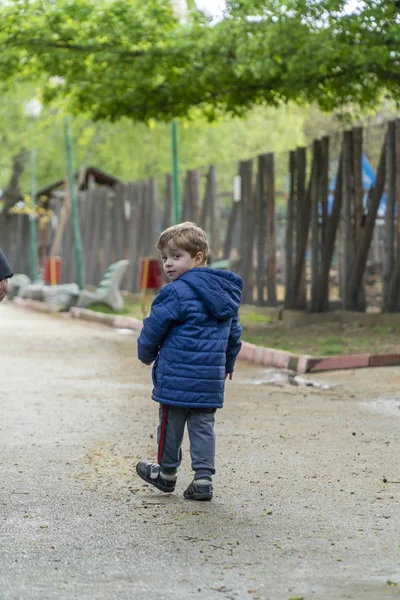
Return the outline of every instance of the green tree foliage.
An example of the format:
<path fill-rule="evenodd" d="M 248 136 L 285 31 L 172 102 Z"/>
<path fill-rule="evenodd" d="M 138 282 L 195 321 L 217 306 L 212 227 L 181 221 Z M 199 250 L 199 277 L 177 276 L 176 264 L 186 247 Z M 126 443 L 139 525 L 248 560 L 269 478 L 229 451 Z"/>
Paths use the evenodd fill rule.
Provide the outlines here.
<path fill-rule="evenodd" d="M 278 108 L 258 107 L 252 110 L 243 119 L 221 116 L 211 124 L 200 114 L 193 114 L 191 120 L 182 120 L 179 129 L 180 163 L 182 176 L 186 169 L 217 164 L 219 189 L 231 189 L 231 179 L 237 168 L 237 160 L 252 157 L 267 151 L 283 152 L 288 148 L 304 143 L 304 123 L 309 111 L 291 106 Z M 171 147 L 170 128 L 168 124 L 152 121 L 148 124 L 136 123 L 124 116 L 116 123 L 94 122 L 84 115 L 76 115 L 72 121 L 73 141 L 76 167 L 86 164 L 95 166 L 118 177 L 124 181 L 136 181 L 151 176 L 159 176 L 160 180 L 171 168 Z M 4 189 L 11 174 L 12 158 L 23 148 L 29 149 L 34 144 L 36 148 L 38 188 L 64 177 L 66 168 L 63 118 L 64 114 L 64 103 L 56 102 L 45 106 L 37 118 L 28 117 L 26 107 L 39 92 L 39 87 L 31 84 L 18 84 L 9 91 L 0 90 L 0 138 L 2 146 L 2 157 L 0 161 L 0 188 Z M 29 192 L 29 161 L 27 161 L 20 188 L 25 192 Z"/>
<path fill-rule="evenodd" d="M 350 11 L 347 0 L 228 0 L 225 17 L 213 25 L 199 11 L 191 10 L 185 22 L 179 22 L 173 11 L 169 0 L 41 0 L 11 0 L 0 7 L 0 76 L 2 80 L 16 76 L 33 77 L 46 76 L 45 99 L 67 98 L 69 108 L 88 114 L 94 119 L 116 119 L 124 117 L 139 121 L 160 120 L 190 116 L 193 108 L 200 108 L 208 118 L 214 118 L 220 110 L 236 116 L 259 104 L 277 105 L 283 102 L 316 103 L 326 111 L 349 105 L 376 106 L 384 93 L 398 99 L 400 90 L 399 44 L 400 12 L 394 0 L 361 1 Z"/>

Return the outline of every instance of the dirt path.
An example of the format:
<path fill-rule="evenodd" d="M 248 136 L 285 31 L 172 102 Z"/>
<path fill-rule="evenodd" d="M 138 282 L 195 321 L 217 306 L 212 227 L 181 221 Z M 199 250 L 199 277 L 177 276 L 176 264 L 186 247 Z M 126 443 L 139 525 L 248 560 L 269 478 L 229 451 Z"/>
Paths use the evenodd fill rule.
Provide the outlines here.
<path fill-rule="evenodd" d="M 191 476 L 186 452 L 176 495 L 165 496 L 146 487 L 132 472 L 137 458 L 154 458 L 157 407 L 150 399 L 150 376 L 148 368 L 136 362 L 136 338 L 98 325 L 32 313 L 3 303 L 0 307 L 4 353 L 1 360 L 1 494 L 0 599 L 25 599 L 135 600 L 240 599 L 285 600 L 290 598 L 375 600 L 400 597 L 399 494 L 399 466 L 400 368 L 321 374 L 312 380 L 333 386 L 328 389 L 264 383 L 273 376 L 282 383 L 283 375 L 240 363 L 218 419 L 218 473 L 215 479 L 215 498 L 212 503 L 189 503 L 181 495 Z"/>

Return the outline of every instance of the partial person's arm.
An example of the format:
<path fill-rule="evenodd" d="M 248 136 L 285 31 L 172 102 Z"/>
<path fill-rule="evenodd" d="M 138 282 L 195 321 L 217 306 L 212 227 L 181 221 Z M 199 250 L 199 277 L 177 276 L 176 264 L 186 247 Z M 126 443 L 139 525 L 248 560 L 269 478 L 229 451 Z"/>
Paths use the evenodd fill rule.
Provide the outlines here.
<path fill-rule="evenodd" d="M 138 357 L 140 361 L 148 365 L 152 363 L 156 358 L 160 347 L 165 340 L 172 326 L 179 321 L 180 315 L 179 301 L 177 297 L 176 292 L 172 285 L 168 285 L 162 289 L 157 297 L 153 302 L 150 314 L 144 321 L 142 330 L 138 340 Z"/>
<path fill-rule="evenodd" d="M 8 289 L 8 278 L 11 278 L 13 276 L 13 272 L 4 254 L 0 248 L 0 303 L 4 299 L 7 293 Z"/>
<path fill-rule="evenodd" d="M 242 328 L 238 316 L 235 316 L 232 321 L 231 329 L 228 344 L 226 355 L 226 374 L 229 375 L 229 379 L 232 379 L 232 374 L 234 370 L 235 362 L 242 345 L 241 338 Z"/>
<path fill-rule="evenodd" d="M 4 299 L 8 291 L 8 281 L 9 280 L 5 279 L 1 281 L 0 282 L 0 302 Z"/>

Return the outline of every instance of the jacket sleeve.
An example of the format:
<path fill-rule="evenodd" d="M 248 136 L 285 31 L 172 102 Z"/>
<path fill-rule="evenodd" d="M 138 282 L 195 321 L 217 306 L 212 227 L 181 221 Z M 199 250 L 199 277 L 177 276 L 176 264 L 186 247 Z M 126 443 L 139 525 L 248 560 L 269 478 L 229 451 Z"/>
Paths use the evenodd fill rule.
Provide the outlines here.
<path fill-rule="evenodd" d="M 10 278 L 13 276 L 13 272 L 5 256 L 1 250 L 0 248 L 0 281 L 5 279 Z"/>
<path fill-rule="evenodd" d="M 241 339 L 242 328 L 238 316 L 235 316 L 232 321 L 230 335 L 229 337 L 226 355 L 226 373 L 232 373 L 234 370 L 235 362 L 242 345 Z"/>
<path fill-rule="evenodd" d="M 180 320 L 180 312 L 179 301 L 175 290 L 172 285 L 166 285 L 160 292 L 152 304 L 150 315 L 144 321 L 142 330 L 138 340 L 138 358 L 142 363 L 149 364 L 155 360 L 158 354 L 160 346 L 163 344 L 172 326 Z"/>

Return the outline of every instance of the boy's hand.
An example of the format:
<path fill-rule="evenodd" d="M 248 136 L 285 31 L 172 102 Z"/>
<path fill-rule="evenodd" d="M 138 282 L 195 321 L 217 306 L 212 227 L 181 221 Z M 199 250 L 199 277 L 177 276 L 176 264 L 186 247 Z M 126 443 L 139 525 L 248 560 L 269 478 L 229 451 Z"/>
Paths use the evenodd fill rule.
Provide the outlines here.
<path fill-rule="evenodd" d="M 226 373 L 225 377 L 225 381 L 228 377 L 230 381 L 231 379 L 232 381 L 233 375 L 233 373 Z"/>

